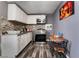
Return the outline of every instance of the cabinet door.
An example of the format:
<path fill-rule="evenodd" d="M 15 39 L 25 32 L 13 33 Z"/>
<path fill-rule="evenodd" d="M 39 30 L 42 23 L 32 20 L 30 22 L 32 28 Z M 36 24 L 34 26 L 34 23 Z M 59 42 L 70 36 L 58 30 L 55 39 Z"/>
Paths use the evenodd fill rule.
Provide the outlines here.
<path fill-rule="evenodd" d="M 34 16 L 30 16 L 30 14 L 27 19 L 27 24 L 37 24 L 36 20 Z"/>
<path fill-rule="evenodd" d="M 16 20 L 20 22 L 23 22 L 21 21 L 22 17 L 22 12 L 16 5 L 16 14 L 17 12 L 16 16 Z"/>
<path fill-rule="evenodd" d="M 23 48 L 23 42 L 24 38 L 23 40 L 23 35 L 21 35 L 20 42 L 20 50 L 24 49 Z"/>
<path fill-rule="evenodd" d="M 22 50 L 32 39 L 32 34 L 30 33 L 26 33 L 28 34 L 24 34 L 20 36 L 20 46 L 19 50 L 22 51 Z"/>
<path fill-rule="evenodd" d="M 7 36 L 2 36 L 1 39 L 1 56 L 6 56 L 7 52 L 8 48 L 7 50 Z M 5 49 L 6 49 L 6 50 L 5 51 Z"/>
<path fill-rule="evenodd" d="M 21 38 L 22 37 L 18 36 L 18 55 L 20 53 L 21 49 L 20 50 L 21 46 L 20 48 L 21 41 L 20 43 Z"/>
<path fill-rule="evenodd" d="M 36 17 L 42 20 L 43 20 L 47 17 L 44 15 L 39 15 Z"/>
<path fill-rule="evenodd" d="M 18 44 L 17 35 L 5 35 L 1 37 L 1 53 L 2 51 L 1 55 L 3 56 L 10 57 L 15 57 L 17 55 L 18 51 Z"/>
<path fill-rule="evenodd" d="M 8 4 L 8 20 L 13 21 L 22 22 L 20 23 L 25 23 L 26 25 L 26 21 L 25 21 L 27 17 L 27 13 L 26 15 L 16 4 Z"/>
<path fill-rule="evenodd" d="M 27 23 L 27 19 L 28 15 L 25 13 L 23 13 L 23 20 L 26 24 Z"/>
<path fill-rule="evenodd" d="M 8 4 L 8 20 L 16 20 L 16 16 L 17 18 L 16 14 L 18 14 L 16 12 L 17 8 L 16 10 L 16 5 L 14 4 Z"/>
<path fill-rule="evenodd" d="M 28 39 L 27 40 L 28 44 L 32 39 L 32 33 L 28 33 L 27 36 Z"/>
<path fill-rule="evenodd" d="M 20 51 L 22 51 L 22 50 L 27 44 L 26 38 L 25 37 L 27 36 L 23 36 L 26 34 L 20 36 Z"/>

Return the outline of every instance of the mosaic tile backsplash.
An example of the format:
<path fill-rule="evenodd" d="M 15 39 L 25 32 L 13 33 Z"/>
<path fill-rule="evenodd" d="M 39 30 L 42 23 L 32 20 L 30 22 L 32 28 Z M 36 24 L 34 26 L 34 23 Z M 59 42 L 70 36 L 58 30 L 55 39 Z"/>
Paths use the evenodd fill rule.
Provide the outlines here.
<path fill-rule="evenodd" d="M 23 28 L 21 27 L 25 25 L 20 24 L 16 25 L 15 23 L 15 25 L 11 22 L 10 22 L 4 17 L 0 17 L 0 31 L 4 31 L 11 30 L 19 30 Z"/>

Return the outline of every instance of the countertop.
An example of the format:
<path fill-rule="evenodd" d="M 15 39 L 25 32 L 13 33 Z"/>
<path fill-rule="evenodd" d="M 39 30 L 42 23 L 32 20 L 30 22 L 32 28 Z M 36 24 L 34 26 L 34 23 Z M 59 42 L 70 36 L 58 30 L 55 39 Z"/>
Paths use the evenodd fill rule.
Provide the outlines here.
<path fill-rule="evenodd" d="M 18 34 L 18 36 L 29 33 L 32 33 L 30 32 L 24 32 L 26 33 L 22 33 Z"/>
<path fill-rule="evenodd" d="M 25 32 L 25 33 L 14 34 L 10 34 L 6 33 L 1 35 L 18 35 L 19 36 L 25 34 L 30 33 L 32 32 Z"/>

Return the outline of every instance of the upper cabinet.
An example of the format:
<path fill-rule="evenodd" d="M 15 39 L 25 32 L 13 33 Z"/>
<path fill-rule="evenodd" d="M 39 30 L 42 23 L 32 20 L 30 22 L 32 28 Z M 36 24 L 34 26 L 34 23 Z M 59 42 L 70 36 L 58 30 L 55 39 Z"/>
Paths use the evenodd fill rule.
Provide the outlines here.
<path fill-rule="evenodd" d="M 27 24 L 37 24 L 37 19 L 44 20 L 46 17 L 46 15 L 28 15 L 27 20 Z"/>
<path fill-rule="evenodd" d="M 47 15 L 28 15 L 21 10 L 16 4 L 8 4 L 8 20 L 12 21 L 16 21 L 27 24 L 37 24 L 37 19 L 38 19 L 42 20 L 40 21 L 45 20 L 46 16 Z"/>
<path fill-rule="evenodd" d="M 13 21 L 17 21 L 23 23 L 25 23 L 26 25 L 27 20 L 26 22 L 27 18 L 27 14 L 26 14 L 15 4 L 8 4 L 8 20 Z"/>

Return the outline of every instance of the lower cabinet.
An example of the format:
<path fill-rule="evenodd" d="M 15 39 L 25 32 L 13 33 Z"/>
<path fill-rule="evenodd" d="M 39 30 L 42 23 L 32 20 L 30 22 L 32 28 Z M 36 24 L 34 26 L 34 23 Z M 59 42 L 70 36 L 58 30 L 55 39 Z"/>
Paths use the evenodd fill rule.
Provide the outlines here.
<path fill-rule="evenodd" d="M 24 34 L 20 36 L 19 37 L 19 44 L 20 46 L 19 51 L 23 50 L 24 47 L 31 41 L 32 41 L 32 33 L 30 32 L 31 33 Z"/>
<path fill-rule="evenodd" d="M 6 57 L 15 57 L 17 55 L 18 51 L 18 45 L 19 47 L 18 43 L 18 39 L 17 35 L 2 35 L 1 40 L 1 56 Z"/>
<path fill-rule="evenodd" d="M 32 33 L 27 33 L 19 36 L 15 35 L 2 35 L 1 40 L 1 56 L 6 57 L 14 57 L 20 53 L 24 48 L 32 39 Z"/>

